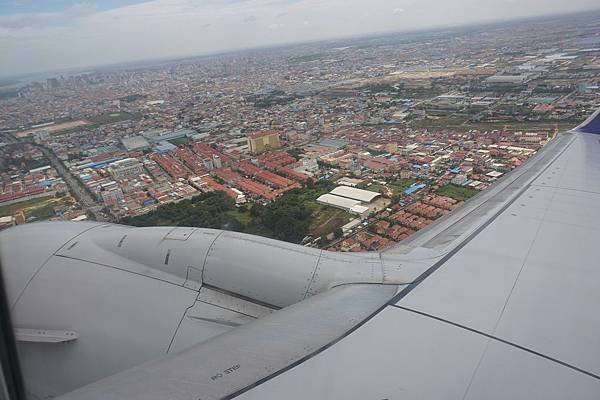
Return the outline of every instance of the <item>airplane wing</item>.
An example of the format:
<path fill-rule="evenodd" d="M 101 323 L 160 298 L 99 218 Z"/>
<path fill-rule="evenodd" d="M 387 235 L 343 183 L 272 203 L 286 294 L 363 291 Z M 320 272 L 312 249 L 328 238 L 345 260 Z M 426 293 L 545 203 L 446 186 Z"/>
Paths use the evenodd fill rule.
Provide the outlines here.
<path fill-rule="evenodd" d="M 279 264 L 283 270 L 287 264 L 296 265 L 304 258 L 312 263 L 299 298 L 287 290 L 269 303 L 282 308 L 269 314 L 174 354 L 142 364 L 93 383 L 62 396 L 61 399 L 600 399 L 600 263 L 598 262 L 598 243 L 600 243 L 600 122 L 598 111 L 576 129 L 559 135 L 524 165 L 507 175 L 488 190 L 398 247 L 377 255 L 339 256 L 327 253 L 281 253 L 284 249 L 274 250 L 271 259 L 266 248 L 250 250 L 247 258 L 262 254 L 261 265 Z M 229 245 L 229 253 L 235 253 L 238 249 L 228 240 L 246 240 L 243 236 L 224 234 L 212 240 L 206 253 L 202 283 L 223 287 L 216 269 L 211 269 L 218 257 L 219 269 L 231 264 L 222 261 L 234 255 L 223 254 L 215 258 L 221 245 Z M 245 268 L 231 291 L 239 291 L 244 279 L 250 287 L 253 283 Z M 235 241 L 241 252 L 252 248 Z M 85 246 L 82 233 L 79 246 Z"/>

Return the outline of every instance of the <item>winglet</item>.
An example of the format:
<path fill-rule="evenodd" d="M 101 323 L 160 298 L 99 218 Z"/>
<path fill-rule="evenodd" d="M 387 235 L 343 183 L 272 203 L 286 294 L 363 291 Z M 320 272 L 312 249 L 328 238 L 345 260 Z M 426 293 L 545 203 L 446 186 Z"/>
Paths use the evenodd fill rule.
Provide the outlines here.
<path fill-rule="evenodd" d="M 575 130 L 580 132 L 596 134 L 600 134 L 600 108 L 594 113 L 575 129 Z"/>

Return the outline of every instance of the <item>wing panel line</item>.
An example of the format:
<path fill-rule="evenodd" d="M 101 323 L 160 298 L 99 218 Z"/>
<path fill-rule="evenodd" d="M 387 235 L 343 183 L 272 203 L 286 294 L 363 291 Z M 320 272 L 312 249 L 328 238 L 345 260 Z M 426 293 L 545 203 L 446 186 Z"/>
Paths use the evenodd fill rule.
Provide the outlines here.
<path fill-rule="evenodd" d="M 290 370 L 308 360 L 321 353 L 339 342 L 357 330 L 368 322 L 388 306 L 387 302 L 373 312 L 350 329 L 342 334 L 334 340 L 326 344 L 307 355 L 281 369 L 274 372 L 250 385 L 243 388 L 220 399 L 221 400 L 231 400 L 256 387 Z M 401 286 L 399 285 L 380 285 L 383 286 Z"/>
<path fill-rule="evenodd" d="M 50 260 L 54 256 L 65 246 L 71 241 L 89 231 L 105 225 L 100 225 L 100 224 L 88 228 L 70 238 L 64 243 L 51 253 L 29 279 L 26 284 L 16 298 L 14 302 L 11 307 L 11 312 L 13 311 L 21 298 L 31 283 L 42 270 Z"/>
<path fill-rule="evenodd" d="M 596 379 L 600 380 L 600 376 L 563 361 L 515 343 L 470 327 L 439 317 L 413 309 L 393 304 L 390 304 L 390 306 L 420 315 L 426 317 L 442 322 L 446 323 L 465 330 L 478 334 L 510 346 L 514 347 L 563 366 Z"/>

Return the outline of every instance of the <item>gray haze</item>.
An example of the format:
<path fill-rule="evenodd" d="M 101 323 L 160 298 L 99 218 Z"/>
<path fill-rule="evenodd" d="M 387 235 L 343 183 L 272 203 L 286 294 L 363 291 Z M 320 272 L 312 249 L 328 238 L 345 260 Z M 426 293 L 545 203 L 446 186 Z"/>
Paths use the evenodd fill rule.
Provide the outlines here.
<path fill-rule="evenodd" d="M 399 31 L 507 19 L 519 17 L 580 11 L 599 7 L 597 0 L 374 0 L 367 1 L 351 0 L 157 0 L 126 6 L 119 6 L 128 2 L 111 1 L 112 8 L 104 9 L 90 2 L 77 4 L 66 1 L 54 1 L 63 6 L 52 10 L 21 12 L 7 12 L 9 5 L 20 4 L 18 0 L 0 0 L 0 76 L 157 58 L 208 53 L 259 46 L 389 31 Z"/>

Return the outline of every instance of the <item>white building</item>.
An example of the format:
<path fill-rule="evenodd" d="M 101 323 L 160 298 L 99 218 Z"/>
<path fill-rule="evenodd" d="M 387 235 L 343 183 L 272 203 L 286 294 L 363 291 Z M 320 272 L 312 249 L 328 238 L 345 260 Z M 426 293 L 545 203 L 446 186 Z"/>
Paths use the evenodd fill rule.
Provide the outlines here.
<path fill-rule="evenodd" d="M 343 234 L 346 234 L 356 227 L 361 225 L 361 220 L 358 218 L 352 220 L 343 226 L 341 227 Z"/>
<path fill-rule="evenodd" d="M 356 188 L 347 186 L 338 186 L 330 192 L 330 194 L 350 199 L 359 201 L 361 203 L 367 203 L 367 204 L 371 202 L 381 195 L 380 193 L 361 189 Z"/>
<path fill-rule="evenodd" d="M 459 186 L 464 184 L 467 180 L 467 176 L 463 174 L 457 174 L 456 176 L 452 178 L 451 183 L 452 183 Z"/>
<path fill-rule="evenodd" d="M 347 186 L 351 187 L 355 187 L 364 183 L 364 180 L 355 178 L 344 177 L 337 180 L 336 183 L 339 185 Z"/>
<path fill-rule="evenodd" d="M 137 176 L 143 173 L 144 170 L 142 165 L 137 159 L 133 158 L 128 158 L 121 160 L 117 161 L 110 164 L 108 169 L 113 179 L 118 180 L 124 179 L 131 176 Z"/>
<path fill-rule="evenodd" d="M 215 154 L 212 158 L 214 168 L 218 169 L 222 167 L 222 162 L 220 156 L 219 156 Z"/>
<path fill-rule="evenodd" d="M 362 205 L 360 201 L 338 196 L 329 193 L 321 196 L 317 198 L 317 202 L 321 204 L 330 206 L 335 207 L 360 216 L 362 218 L 367 217 L 369 212 L 369 208 Z"/>

